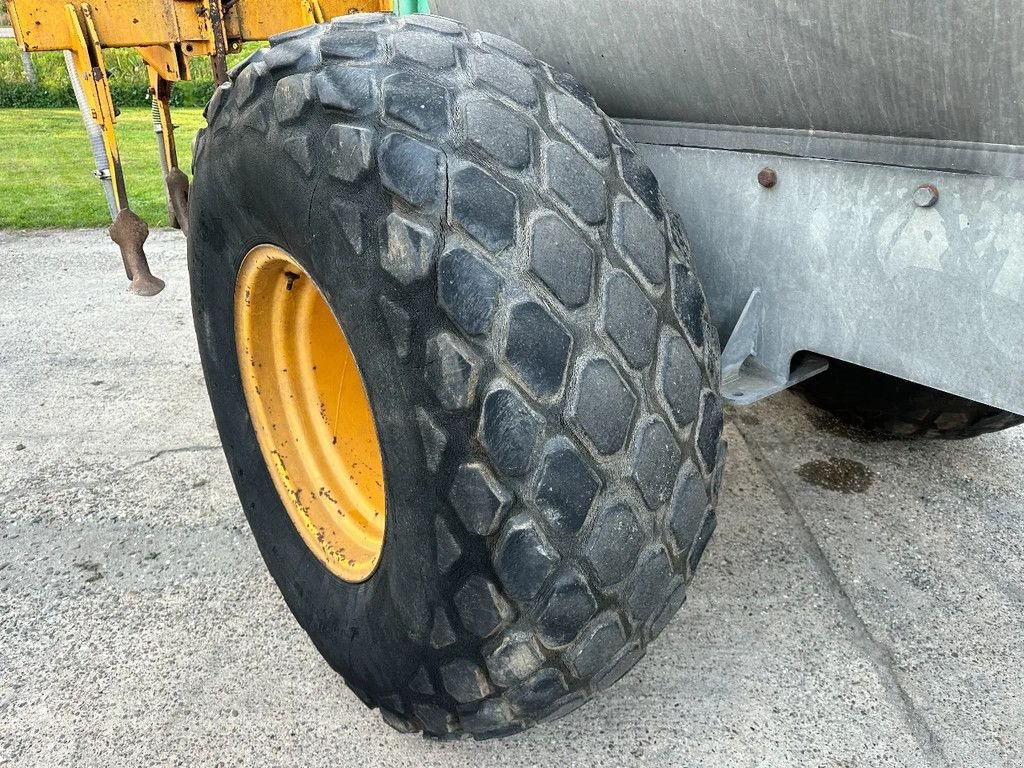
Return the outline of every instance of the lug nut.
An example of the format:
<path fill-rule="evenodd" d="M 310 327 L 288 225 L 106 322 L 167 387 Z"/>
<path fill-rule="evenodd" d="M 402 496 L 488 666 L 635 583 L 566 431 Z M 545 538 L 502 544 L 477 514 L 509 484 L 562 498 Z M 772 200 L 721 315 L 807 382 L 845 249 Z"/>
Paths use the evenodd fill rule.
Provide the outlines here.
<path fill-rule="evenodd" d="M 913 201 L 918 207 L 925 208 L 929 208 L 935 206 L 939 200 L 939 191 L 935 185 L 928 183 L 920 186 L 916 189 L 913 195 Z"/>
<path fill-rule="evenodd" d="M 766 167 L 759 172 L 757 178 L 758 182 L 763 188 L 770 189 L 774 187 L 778 182 L 778 176 L 776 171 L 770 167 Z"/>

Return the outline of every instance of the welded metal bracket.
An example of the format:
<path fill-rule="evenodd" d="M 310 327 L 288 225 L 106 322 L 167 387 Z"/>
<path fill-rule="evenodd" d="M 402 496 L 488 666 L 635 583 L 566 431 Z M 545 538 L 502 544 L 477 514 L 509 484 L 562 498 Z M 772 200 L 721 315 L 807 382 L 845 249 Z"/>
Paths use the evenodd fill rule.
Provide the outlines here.
<path fill-rule="evenodd" d="M 790 387 L 827 369 L 829 363 L 826 359 L 809 353 L 802 355 L 798 364 L 790 370 L 775 371 L 761 361 L 758 356 L 763 332 L 764 312 L 763 298 L 759 289 L 754 289 L 750 295 L 722 352 L 721 361 L 723 399 L 735 405 L 748 405 Z"/>

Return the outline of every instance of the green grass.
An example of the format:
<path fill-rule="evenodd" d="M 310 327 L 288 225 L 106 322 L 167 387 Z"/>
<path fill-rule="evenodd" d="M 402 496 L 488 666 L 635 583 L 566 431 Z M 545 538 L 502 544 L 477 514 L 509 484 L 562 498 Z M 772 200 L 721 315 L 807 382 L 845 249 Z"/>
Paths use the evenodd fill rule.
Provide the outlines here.
<path fill-rule="evenodd" d="M 110 221 L 101 183 L 93 176 L 94 164 L 85 131 L 77 109 L 0 109 L 0 153 L 4 166 L 0 179 L 0 228 L 90 227 L 108 225 Z M 117 132 L 131 207 L 151 226 L 164 226 L 168 224 L 163 183 L 149 109 L 127 107 L 118 119 Z M 190 145 L 195 132 L 205 124 L 199 108 L 180 108 L 173 111 L 180 166 L 188 173 L 191 165 Z"/>
<path fill-rule="evenodd" d="M 31 54 L 38 79 L 38 85 L 30 85 L 25 79 L 19 50 L 14 40 L 0 40 L 0 108 L 11 107 L 39 108 L 48 107 L 76 107 L 62 52 L 43 52 Z M 106 49 L 104 53 L 105 66 L 110 73 L 109 82 L 115 104 L 121 107 L 144 106 L 148 103 L 148 79 L 146 66 L 135 49 Z M 204 106 L 212 94 L 214 87 L 210 62 L 203 56 L 191 60 L 192 80 L 176 83 L 173 90 L 171 102 L 173 106 L 184 107 Z M 265 44 L 260 42 L 245 43 L 241 52 L 228 56 L 228 67 L 232 66 Z"/>

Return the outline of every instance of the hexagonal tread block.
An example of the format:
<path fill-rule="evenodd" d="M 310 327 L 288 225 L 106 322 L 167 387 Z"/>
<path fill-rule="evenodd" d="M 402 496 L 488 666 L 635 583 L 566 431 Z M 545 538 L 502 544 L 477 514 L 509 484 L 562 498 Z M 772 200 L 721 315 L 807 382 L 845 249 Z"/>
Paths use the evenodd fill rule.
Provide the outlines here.
<path fill-rule="evenodd" d="M 600 508 L 584 549 L 584 554 L 603 585 L 610 586 L 618 583 L 630 573 L 641 550 L 648 538 L 639 525 L 635 513 L 625 501 L 615 501 Z"/>
<path fill-rule="evenodd" d="M 441 677 L 446 690 L 456 701 L 464 704 L 480 700 L 490 695 L 493 691 L 483 670 L 475 664 L 467 659 L 460 658 L 450 662 L 441 667 Z"/>
<path fill-rule="evenodd" d="M 567 655 L 567 663 L 574 674 L 583 679 L 591 679 L 607 665 L 626 642 L 625 630 L 616 612 L 608 611 L 597 616 L 580 635 L 576 644 Z"/>
<path fill-rule="evenodd" d="M 507 57 L 481 52 L 473 52 L 468 59 L 474 83 L 484 86 L 526 107 L 534 107 L 540 102 L 535 82 L 528 69 L 519 63 Z"/>
<path fill-rule="evenodd" d="M 522 631 L 514 631 L 505 635 L 498 644 L 486 657 L 485 662 L 494 683 L 505 688 L 521 684 L 540 668 L 544 662 L 540 649 L 532 635 Z"/>
<path fill-rule="evenodd" d="M 315 158 L 314 160 L 315 146 L 310 136 L 301 135 L 288 137 L 284 141 L 284 149 L 306 177 L 311 176 L 314 169 Z"/>
<path fill-rule="evenodd" d="M 508 331 L 504 351 L 505 358 L 532 394 L 538 397 L 550 396 L 560 389 L 563 381 L 573 339 L 568 332 L 542 304 L 528 301 L 516 305 L 510 310 Z"/>
<path fill-rule="evenodd" d="M 333 218 L 337 223 L 345 239 L 355 254 L 362 254 L 364 247 L 364 220 L 360 206 L 338 199 L 330 202 L 330 208 Z"/>
<path fill-rule="evenodd" d="M 420 32 L 407 28 L 393 37 L 393 44 L 396 57 L 402 59 L 434 69 L 449 69 L 455 66 L 457 60 L 453 42 L 428 32 Z"/>
<path fill-rule="evenodd" d="M 522 170 L 529 165 L 531 157 L 531 133 L 529 127 L 513 112 L 493 101 L 473 101 L 465 107 L 467 140 L 506 167 L 515 170 Z"/>
<path fill-rule="evenodd" d="M 290 43 L 296 43 L 296 48 L 304 48 L 311 42 L 323 34 L 323 29 L 316 26 L 309 26 L 289 30 L 269 36 L 267 41 L 271 49 L 277 48 Z M 232 73 L 229 70 L 229 79 Z"/>
<path fill-rule="evenodd" d="M 441 707 L 425 702 L 412 702 L 413 713 L 417 719 L 423 726 L 424 732 L 432 736 L 444 737 L 456 730 L 456 717 Z"/>
<path fill-rule="evenodd" d="M 674 551 L 678 557 L 685 557 L 698 534 L 708 506 L 708 498 L 704 482 L 698 471 L 689 460 L 681 470 L 675 483 L 670 503 L 668 525 Z"/>
<path fill-rule="evenodd" d="M 537 474 L 535 498 L 537 504 L 553 528 L 563 533 L 574 533 L 582 527 L 592 503 L 601 486 L 600 480 L 570 441 L 562 435 L 549 441 L 545 447 L 540 467 Z"/>
<path fill-rule="evenodd" d="M 465 164 L 452 174 L 450 188 L 452 218 L 478 242 L 492 252 L 496 253 L 515 243 L 518 220 L 518 203 L 515 195 L 484 170 L 476 165 Z"/>
<path fill-rule="evenodd" d="M 330 20 L 329 27 L 332 31 L 346 31 L 351 29 L 370 28 L 375 28 L 391 23 L 394 18 L 391 13 L 378 12 L 370 13 L 351 14 L 335 17 Z"/>
<path fill-rule="evenodd" d="M 493 564 L 506 593 L 514 598 L 527 599 L 534 597 L 539 591 L 560 560 L 559 554 L 527 515 L 521 513 L 507 522 L 494 549 Z"/>
<path fill-rule="evenodd" d="M 236 105 L 240 109 L 244 108 L 255 96 L 266 81 L 262 79 L 267 74 L 267 66 L 261 62 L 256 62 L 245 68 L 234 82 L 232 89 Z"/>
<path fill-rule="evenodd" d="M 494 584 L 482 576 L 475 575 L 470 577 L 455 594 L 454 602 L 460 618 L 465 628 L 480 638 L 488 637 L 497 632 L 512 615 L 512 609 L 501 595 Z"/>
<path fill-rule="evenodd" d="M 678 427 L 683 428 L 692 423 L 697 416 L 700 402 L 700 396 L 703 379 L 703 373 L 699 364 L 687 342 L 674 331 L 664 331 L 661 337 L 659 347 L 659 359 L 656 382 L 657 386 L 669 407 L 670 414 Z"/>
<path fill-rule="evenodd" d="M 477 32 L 473 37 L 478 46 L 490 49 L 506 56 L 525 66 L 529 67 L 536 64 L 536 58 L 526 49 L 514 42 L 503 37 L 486 32 Z"/>
<path fill-rule="evenodd" d="M 442 516 L 436 516 L 435 521 L 435 538 L 437 565 L 440 572 L 447 573 L 462 555 L 462 547 L 459 541 L 454 535 Z"/>
<path fill-rule="evenodd" d="M 410 682 L 409 685 L 410 690 L 424 695 L 431 696 L 437 692 L 430 677 L 430 675 L 426 667 L 421 666 Z"/>
<path fill-rule="evenodd" d="M 705 472 L 710 474 L 716 467 L 724 422 L 721 400 L 714 392 L 704 391 L 701 399 L 700 424 L 697 440 L 698 456 L 702 463 Z"/>
<path fill-rule="evenodd" d="M 506 699 L 521 711 L 530 712 L 545 709 L 552 703 L 569 693 L 568 686 L 561 672 L 550 667 L 542 669 L 521 685 L 504 693 Z"/>
<path fill-rule="evenodd" d="M 647 506 L 652 510 L 656 510 L 668 500 L 679 472 L 682 454 L 667 424 L 659 416 L 653 416 L 638 426 L 634 434 L 630 462 L 630 475 L 636 483 Z"/>
<path fill-rule="evenodd" d="M 437 472 L 448 442 L 447 434 L 424 408 L 418 407 L 416 411 L 416 417 L 421 436 L 425 459 L 428 469 L 432 472 Z"/>
<path fill-rule="evenodd" d="M 385 113 L 388 117 L 424 134 L 439 137 L 446 135 L 450 129 L 450 97 L 448 91 L 443 87 L 408 73 L 400 72 L 387 77 L 382 85 Z"/>
<path fill-rule="evenodd" d="M 475 462 L 461 465 L 457 471 L 447 497 L 468 530 L 481 535 L 489 535 L 497 529 L 503 515 L 512 503 L 513 495 L 499 483 L 487 467 L 483 463 Z"/>
<path fill-rule="evenodd" d="M 537 632 L 542 642 L 550 648 L 562 647 L 572 642 L 597 610 L 596 598 L 582 575 L 574 569 L 568 568 L 557 574 L 553 582 L 551 591 L 537 617 Z"/>
<path fill-rule="evenodd" d="M 612 363 L 604 358 L 591 358 L 584 366 L 578 377 L 578 382 L 566 416 L 571 424 L 593 443 L 597 450 L 604 455 L 611 455 L 621 449 L 631 426 L 636 405 L 636 397 Z"/>
<path fill-rule="evenodd" d="M 381 143 L 378 153 L 381 180 L 385 187 L 414 206 L 425 210 L 440 211 L 444 201 L 444 157 L 440 152 L 417 140 L 399 133 L 389 133 Z"/>
<path fill-rule="evenodd" d="M 642 554 L 635 571 L 627 583 L 625 600 L 627 609 L 635 622 L 643 622 L 650 618 L 664 603 L 665 599 L 675 588 L 674 574 L 670 560 L 664 549 L 659 547 Z"/>
<path fill-rule="evenodd" d="M 295 74 L 282 78 L 276 85 L 273 99 L 275 115 L 280 125 L 287 125 L 299 122 L 312 107 L 314 103 L 312 77 L 308 74 Z"/>
<path fill-rule="evenodd" d="M 435 609 L 433 623 L 430 638 L 430 642 L 431 646 L 437 649 L 446 647 L 454 643 L 458 639 L 444 610 L 439 607 Z"/>
<path fill-rule="evenodd" d="M 554 121 L 557 128 L 577 142 L 585 151 L 598 158 L 607 158 L 610 152 L 610 144 L 603 120 L 593 110 L 589 109 L 577 99 L 560 94 L 554 94 L 549 97 Z"/>
<path fill-rule="evenodd" d="M 621 270 L 613 270 L 605 283 L 602 311 L 602 324 L 605 331 L 621 352 L 630 366 L 638 369 L 650 364 L 654 357 L 657 339 L 658 317 L 657 311 L 635 280 Z"/>
<path fill-rule="evenodd" d="M 318 46 L 312 46 L 304 44 L 299 40 L 294 44 L 280 44 L 267 49 L 261 59 L 267 68 L 268 72 L 275 75 L 289 70 L 301 69 L 307 71 L 315 69 L 318 62 L 319 54 Z"/>
<path fill-rule="evenodd" d="M 401 18 L 404 28 L 419 28 L 432 31 L 440 34 L 452 37 L 462 37 L 464 32 L 462 25 L 456 21 L 440 16 L 425 14 L 415 14 Z"/>
<path fill-rule="evenodd" d="M 340 180 L 351 183 L 363 177 L 372 166 L 373 160 L 373 135 L 370 130 L 349 125 L 337 124 L 329 128 L 324 139 L 324 144 L 327 151 L 327 169 L 330 174 Z"/>
<path fill-rule="evenodd" d="M 323 108 L 353 113 L 364 112 L 374 106 L 374 97 L 375 83 L 371 70 L 354 67 L 341 67 L 335 66 L 326 68 L 316 75 L 314 82 L 319 102 Z"/>
<path fill-rule="evenodd" d="M 368 58 L 376 53 L 378 36 L 372 32 L 364 30 L 339 30 L 335 28 L 328 31 L 321 37 L 319 42 L 322 59 L 355 60 Z"/>
<path fill-rule="evenodd" d="M 695 572 L 707 545 L 717 525 L 717 516 L 713 509 L 706 514 L 699 533 L 691 548 L 687 561 L 688 567 L 691 572 Z"/>
<path fill-rule="evenodd" d="M 515 714 L 509 704 L 504 700 L 492 698 L 482 701 L 475 711 L 460 714 L 460 723 L 468 730 L 477 736 L 485 738 L 498 737 L 515 733 L 520 731 L 524 728 L 524 724 L 516 718 Z"/>
<path fill-rule="evenodd" d="M 567 145 L 553 141 L 547 148 L 547 162 L 548 172 L 546 181 L 550 189 L 578 216 L 587 224 L 594 225 L 602 223 L 606 219 L 607 197 L 606 182 L 600 173 L 587 162 L 578 152 Z"/>
<path fill-rule="evenodd" d="M 530 260 L 530 270 L 541 280 L 563 305 L 569 308 L 581 307 L 590 297 L 595 256 L 593 247 L 575 230 L 554 213 L 546 213 L 535 222 L 532 230 Z"/>
<path fill-rule="evenodd" d="M 651 284 L 662 285 L 667 279 L 667 263 L 666 240 L 658 224 L 649 212 L 630 200 L 620 198 L 614 207 L 613 238 L 616 247 L 622 257 L 635 266 Z"/>
<path fill-rule="evenodd" d="M 509 475 L 516 476 L 524 474 L 529 467 L 542 432 L 543 420 L 523 399 L 517 392 L 508 388 L 500 387 L 493 390 L 486 396 L 482 410 L 478 432 L 480 440 L 498 470 Z"/>
<path fill-rule="evenodd" d="M 478 335 L 490 332 L 502 285 L 502 278 L 485 261 L 468 251 L 460 248 L 447 252 L 440 258 L 438 266 L 438 298 L 441 306 L 463 332 L 469 335 Z"/>
<path fill-rule="evenodd" d="M 403 360 L 408 357 L 410 350 L 410 339 L 412 328 L 411 318 L 407 312 L 394 302 L 384 296 L 380 296 L 378 302 L 390 336 L 394 344 L 399 358 Z"/>
<path fill-rule="evenodd" d="M 380 255 L 381 266 L 401 283 L 408 285 L 429 275 L 433 264 L 435 245 L 435 236 L 427 229 L 395 212 L 387 217 L 385 228 L 387 246 Z"/>
<path fill-rule="evenodd" d="M 549 68 L 548 73 L 552 82 L 560 89 L 568 95 L 592 109 L 596 109 L 596 103 L 592 95 L 582 83 L 574 76 L 568 72 L 551 70 Z"/>
<path fill-rule="evenodd" d="M 658 216 L 664 215 L 659 184 L 653 172 L 633 150 L 619 146 L 614 149 L 622 177 L 627 185 L 652 214 Z"/>
<path fill-rule="evenodd" d="M 424 374 L 426 381 L 433 389 L 443 407 L 449 410 L 466 409 L 474 403 L 478 376 L 479 363 L 476 357 L 457 337 L 447 331 L 437 334 L 427 341 Z"/>

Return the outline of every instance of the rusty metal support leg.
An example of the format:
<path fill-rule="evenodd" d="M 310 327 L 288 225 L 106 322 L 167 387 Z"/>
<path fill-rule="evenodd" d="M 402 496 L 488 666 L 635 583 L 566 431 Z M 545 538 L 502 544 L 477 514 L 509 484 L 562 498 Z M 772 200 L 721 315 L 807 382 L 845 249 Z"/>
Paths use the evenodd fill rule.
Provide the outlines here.
<path fill-rule="evenodd" d="M 189 216 L 188 211 L 189 201 L 190 183 L 185 173 L 176 167 L 170 170 L 165 178 L 170 207 L 173 209 L 177 227 L 188 237 L 189 231 Z"/>
<path fill-rule="evenodd" d="M 224 19 L 224 6 L 221 0 L 209 0 L 209 9 L 208 13 L 210 21 L 214 50 L 210 57 L 212 69 L 215 81 L 218 86 L 222 85 L 228 81 L 227 55 L 228 49 L 228 41 Z"/>
<path fill-rule="evenodd" d="M 172 82 L 162 77 L 156 69 L 149 65 L 150 90 L 152 101 L 153 124 L 161 166 L 164 175 L 168 206 L 168 213 L 171 226 L 181 229 L 188 236 L 188 204 L 189 182 L 187 177 L 178 166 L 175 138 L 169 103 L 171 95 Z"/>
<path fill-rule="evenodd" d="M 148 225 L 136 214 L 128 208 L 124 208 L 118 214 L 111 226 L 109 232 L 111 238 L 120 248 L 126 273 L 131 281 L 130 291 L 141 296 L 154 296 L 164 289 L 166 283 L 151 273 L 143 247 L 149 233 Z"/>
<path fill-rule="evenodd" d="M 166 188 L 166 179 L 170 170 L 165 146 L 165 134 L 162 122 L 161 108 L 156 95 L 151 92 L 152 122 L 161 170 L 162 177 L 164 178 L 169 225 L 173 228 L 178 228 L 177 217 L 171 201 L 169 192 Z"/>
<path fill-rule="evenodd" d="M 84 3 L 77 8 L 69 3 L 66 7 L 68 23 L 73 33 L 76 44 L 70 51 L 74 75 L 79 79 L 92 119 L 99 128 L 107 163 L 113 200 L 114 220 L 109 232 L 112 240 L 119 245 L 126 274 L 131 282 L 130 290 L 138 295 L 151 296 L 161 292 L 165 283 L 152 275 L 143 247 L 148 234 L 148 227 L 129 207 L 125 183 L 115 134 L 116 111 L 112 101 L 103 54 L 90 6 Z"/>

